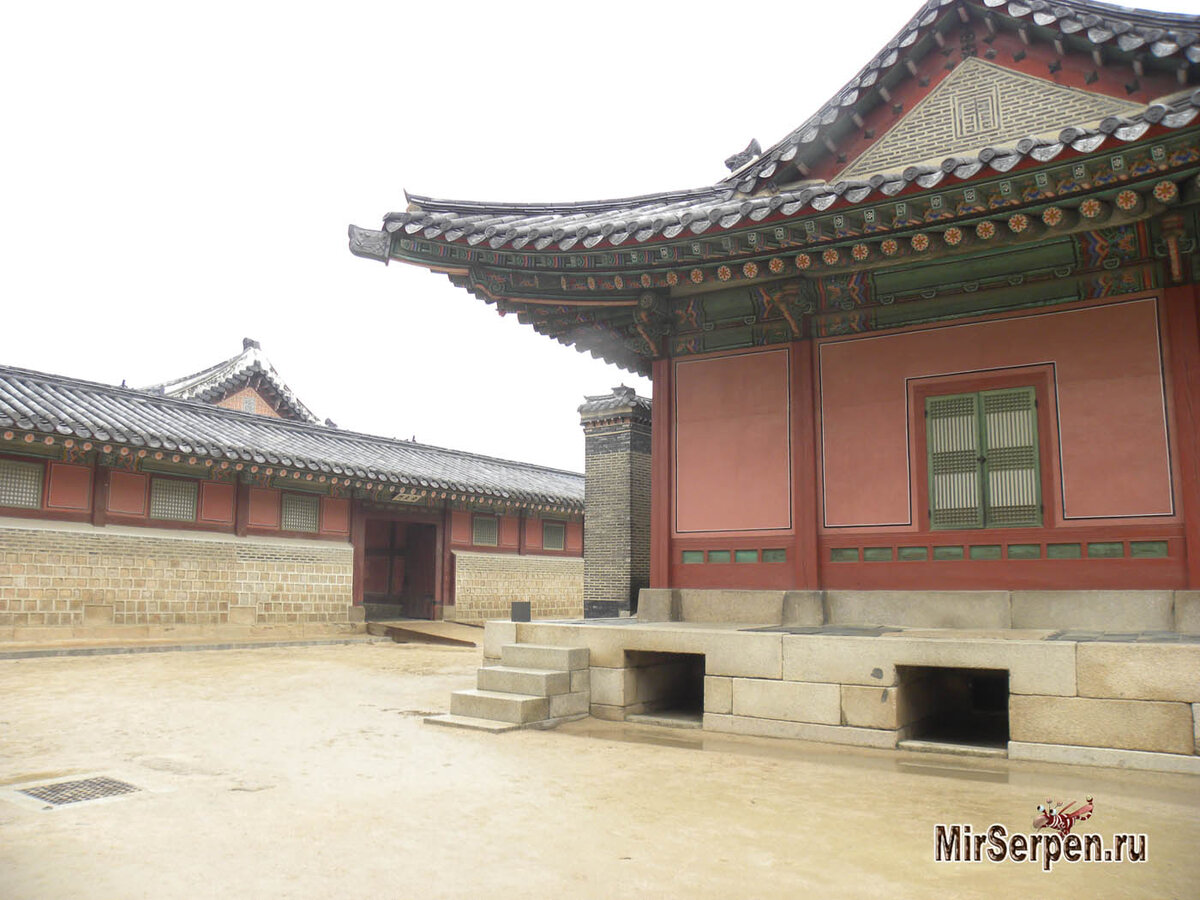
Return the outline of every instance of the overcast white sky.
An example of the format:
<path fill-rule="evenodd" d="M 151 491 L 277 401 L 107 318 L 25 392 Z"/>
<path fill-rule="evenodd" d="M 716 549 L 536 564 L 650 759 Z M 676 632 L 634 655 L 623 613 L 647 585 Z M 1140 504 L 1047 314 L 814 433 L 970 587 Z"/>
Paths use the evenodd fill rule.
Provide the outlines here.
<path fill-rule="evenodd" d="M 347 428 L 582 471 L 583 445 L 576 409 L 583 397 L 625 382 L 649 394 L 650 383 L 544 338 L 425 270 L 357 259 L 347 251 L 347 224 L 378 228 L 386 211 L 404 208 L 403 190 L 444 198 L 506 201 L 589 200 L 708 185 L 724 176 L 723 159 L 755 137 L 767 147 L 808 117 L 894 35 L 920 5 L 919 0 L 772 3 L 640 2 L 301 2 L 100 2 L 8 3 L 0 20 L 0 149 L 4 186 L 0 196 L 0 362 L 109 383 L 150 384 L 193 372 L 239 352 L 243 336 L 254 337 L 311 410 Z M 1196 0 L 1153 0 L 1156 8 L 1196 12 Z"/>

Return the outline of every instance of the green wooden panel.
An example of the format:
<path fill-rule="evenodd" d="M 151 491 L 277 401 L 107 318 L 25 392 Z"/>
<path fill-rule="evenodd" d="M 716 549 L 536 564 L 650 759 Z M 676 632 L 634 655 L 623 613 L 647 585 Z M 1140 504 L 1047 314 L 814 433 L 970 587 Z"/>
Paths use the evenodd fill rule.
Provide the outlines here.
<path fill-rule="evenodd" d="M 859 553 L 857 548 L 832 548 L 830 552 L 830 557 L 832 562 L 859 562 Z"/>
<path fill-rule="evenodd" d="M 1130 543 L 1130 555 L 1134 558 L 1166 558 L 1168 555 L 1168 543 L 1165 541 L 1134 541 Z"/>
<path fill-rule="evenodd" d="M 1037 544 L 1008 544 L 1008 559 L 1037 559 L 1041 558 L 1041 547 Z"/>
<path fill-rule="evenodd" d="M 982 434 L 981 439 L 985 484 L 985 527 L 1041 526 L 1041 507 L 1036 395 L 1032 386 L 985 392 L 980 393 Z"/>
<path fill-rule="evenodd" d="M 903 561 L 925 560 L 928 559 L 928 548 L 923 546 L 903 546 L 898 549 L 898 558 Z"/>
<path fill-rule="evenodd" d="M 759 559 L 757 550 L 736 550 L 734 556 L 734 561 L 740 563 L 757 563 Z"/>
<path fill-rule="evenodd" d="M 970 559 L 975 560 L 997 560 L 1001 559 L 1001 545 L 971 545 L 969 552 Z"/>
<path fill-rule="evenodd" d="M 1033 270 L 1076 265 L 1075 250 L 1071 239 L 1060 239 L 1035 246 L 968 258 L 953 258 L 946 261 L 904 266 L 875 272 L 873 278 L 876 295 L 893 294 L 1012 275 L 1025 275 Z"/>
<path fill-rule="evenodd" d="M 731 562 L 731 553 L 727 550 L 708 550 L 707 561 L 710 563 L 727 563 Z"/>
<path fill-rule="evenodd" d="M 868 547 L 863 549 L 863 557 L 864 561 L 873 562 L 892 561 L 893 557 L 893 551 L 891 547 Z"/>
<path fill-rule="evenodd" d="M 764 549 L 762 552 L 762 562 L 767 563 L 782 563 L 787 561 L 786 549 Z"/>
<path fill-rule="evenodd" d="M 935 546 L 933 549 L 933 560 L 960 560 L 964 559 L 964 546 Z"/>
<path fill-rule="evenodd" d="M 932 528 L 976 528 L 984 525 L 981 498 L 981 475 L 978 419 L 979 399 L 977 394 L 961 394 L 926 398 L 925 407 L 928 454 L 929 484 L 929 511 Z"/>
<path fill-rule="evenodd" d="M 1122 558 L 1124 555 L 1124 546 L 1122 542 L 1089 542 L 1087 545 L 1087 554 L 1088 558 Z"/>
<path fill-rule="evenodd" d="M 1082 555 L 1082 549 L 1080 544 L 1076 543 L 1056 543 L 1047 545 L 1047 558 L 1052 559 L 1079 559 Z"/>
<path fill-rule="evenodd" d="M 690 550 L 686 550 L 682 552 L 682 563 L 687 564 L 696 564 L 703 563 L 705 558 L 704 551 Z"/>

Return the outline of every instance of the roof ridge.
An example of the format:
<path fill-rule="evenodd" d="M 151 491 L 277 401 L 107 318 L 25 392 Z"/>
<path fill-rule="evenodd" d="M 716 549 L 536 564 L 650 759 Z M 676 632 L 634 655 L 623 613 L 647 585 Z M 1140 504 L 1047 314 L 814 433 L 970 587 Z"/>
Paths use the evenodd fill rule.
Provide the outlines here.
<path fill-rule="evenodd" d="M 355 438 L 385 442 L 396 446 L 429 449 L 461 457 L 516 466 L 575 477 L 583 477 L 582 473 L 543 465 L 402 439 L 396 437 L 360 432 L 318 423 L 264 416 L 231 408 L 217 406 L 203 401 L 176 397 L 150 392 L 144 389 L 130 388 L 15 366 L 0 364 L 0 375 L 9 373 L 33 377 L 63 384 L 114 392 L 140 401 L 184 407 L 221 418 L 226 417 L 275 427 L 281 426 L 293 431 L 314 432 L 346 438 Z M 113 443 L 124 443 L 114 439 Z"/>

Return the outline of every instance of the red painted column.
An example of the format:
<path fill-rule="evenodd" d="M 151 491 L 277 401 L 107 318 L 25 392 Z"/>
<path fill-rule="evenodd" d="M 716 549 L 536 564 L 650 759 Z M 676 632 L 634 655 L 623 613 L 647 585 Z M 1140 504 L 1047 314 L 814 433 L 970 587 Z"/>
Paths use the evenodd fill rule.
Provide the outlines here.
<path fill-rule="evenodd" d="M 365 553 L 366 518 L 360 501 L 351 499 L 350 514 L 350 538 L 353 550 L 352 577 L 352 605 L 362 607 L 364 599 Z"/>
<path fill-rule="evenodd" d="M 437 527 L 437 535 L 435 551 L 436 559 L 435 579 L 439 589 L 437 600 L 443 609 L 449 605 L 455 605 L 456 601 L 454 589 L 453 572 L 453 558 L 451 550 L 451 511 L 447 505 L 442 510 L 441 523 Z"/>
<path fill-rule="evenodd" d="M 248 530 L 250 485 L 239 477 L 235 482 L 235 522 L 234 529 L 236 536 L 245 537 Z"/>
<path fill-rule="evenodd" d="M 794 588 L 813 591 L 820 587 L 818 538 L 817 534 L 818 504 L 816 453 L 816 385 L 813 341 L 794 341 L 790 346 L 793 460 L 792 488 L 793 494 L 793 526 L 795 535 Z"/>
<path fill-rule="evenodd" d="M 95 526 L 105 526 L 107 518 L 107 506 L 109 491 L 110 468 L 96 463 L 93 473 L 93 481 L 91 523 Z"/>
<path fill-rule="evenodd" d="M 1179 484 L 1182 497 L 1188 584 L 1189 588 L 1200 588 L 1200 291 L 1196 285 L 1184 285 L 1166 289 L 1164 296 L 1166 335 L 1174 404 L 1176 441 L 1179 466 Z"/>
<path fill-rule="evenodd" d="M 670 537 L 670 509 L 672 489 L 671 480 L 672 470 L 671 461 L 673 406 L 672 360 L 668 359 L 654 360 L 652 371 L 653 401 L 651 417 L 651 477 L 650 588 L 669 587 L 671 542 Z"/>

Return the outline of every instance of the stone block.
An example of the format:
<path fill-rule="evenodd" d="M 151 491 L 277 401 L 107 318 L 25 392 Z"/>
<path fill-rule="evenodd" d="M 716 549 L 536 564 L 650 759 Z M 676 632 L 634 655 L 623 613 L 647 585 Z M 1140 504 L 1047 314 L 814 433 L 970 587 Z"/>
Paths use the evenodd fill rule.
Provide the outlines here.
<path fill-rule="evenodd" d="M 829 624 L 858 625 L 882 625 L 925 628 L 1009 629 L 1011 623 L 1008 591 L 855 591 L 837 590 L 826 592 L 825 603 Z"/>
<path fill-rule="evenodd" d="M 1012 696 L 1010 700 L 1009 720 L 1010 736 L 1012 741 L 1172 753 L 1189 755 L 1194 753 L 1194 724 L 1190 704 L 1153 701 L 1117 700 L 1070 697 Z"/>
<path fill-rule="evenodd" d="M 623 721 L 625 717 L 625 710 L 623 706 L 615 706 L 602 704 L 592 703 L 589 711 L 591 716 L 597 719 L 609 721 Z"/>
<path fill-rule="evenodd" d="M 364 606 L 359 605 L 355 606 L 350 606 L 348 613 L 349 621 L 358 623 L 366 621 L 366 611 Z M 453 609 L 453 607 L 448 607 L 448 609 Z M 449 620 L 449 616 L 445 618 Z"/>
<path fill-rule="evenodd" d="M 480 668 L 477 673 L 477 687 L 482 690 L 532 695 L 545 697 L 568 693 L 570 688 L 571 673 L 566 671 L 514 668 L 505 666 Z"/>
<path fill-rule="evenodd" d="M 782 622 L 783 608 L 783 592 L 777 591 L 680 589 L 680 599 L 681 621 L 713 624 L 732 623 L 778 624 Z"/>
<path fill-rule="evenodd" d="M 1142 751 L 1010 741 L 1008 745 L 1008 757 L 1012 760 L 1023 760 L 1072 765 L 1080 765 L 1160 772 L 1200 775 L 1200 757 Z"/>
<path fill-rule="evenodd" d="M 102 625 L 112 625 L 114 620 L 113 614 L 115 609 L 112 605 L 84 604 L 84 610 L 83 621 L 85 626 Z"/>
<path fill-rule="evenodd" d="M 517 623 L 506 621 L 495 620 L 486 622 L 484 629 L 484 657 L 500 658 L 503 645 L 517 643 Z"/>
<path fill-rule="evenodd" d="M 1064 590 L 1060 591 L 1012 591 L 1012 627 L 1018 629 L 1079 629 L 1115 632 L 1173 630 L 1172 591 Z"/>
<path fill-rule="evenodd" d="M 901 722 L 898 712 L 898 697 L 905 687 L 872 687 L 852 685 L 841 685 L 841 723 L 847 726 L 895 730 L 908 722 Z"/>
<path fill-rule="evenodd" d="M 834 725 L 841 725 L 840 691 L 838 685 L 787 681 L 740 678 L 732 680 L 732 715 Z"/>
<path fill-rule="evenodd" d="M 824 599 L 824 591 L 788 591 L 784 593 L 781 624 L 801 626 L 816 626 L 825 624 Z"/>
<path fill-rule="evenodd" d="M 1077 665 L 1078 695 L 1086 697 L 1200 702 L 1200 644 L 1174 644 L 1083 642 L 1077 645 Z"/>
<path fill-rule="evenodd" d="M 1194 590 L 1176 590 L 1173 597 L 1174 611 L 1174 630 L 1179 633 L 1192 634 L 1200 634 L 1200 591 Z"/>
<path fill-rule="evenodd" d="M 590 685 L 592 704 L 601 704 L 616 707 L 624 707 L 634 701 L 636 688 L 635 672 L 631 669 L 620 669 L 591 667 L 590 672 Z"/>
<path fill-rule="evenodd" d="M 590 690 L 590 669 L 578 669 L 570 672 L 569 691 L 572 692 L 586 691 Z"/>
<path fill-rule="evenodd" d="M 783 637 L 783 678 L 787 680 L 841 683 L 885 687 L 897 684 L 896 666 L 997 669 L 1009 670 L 1009 691 L 1016 694 L 1041 694 L 1072 696 L 1076 694 L 1075 663 L 1075 643 L 1001 639 L 914 636 L 898 633 L 876 637 L 805 635 L 787 635 Z"/>
<path fill-rule="evenodd" d="M 679 596 L 678 591 L 671 589 L 656 589 L 644 588 L 639 591 L 638 600 L 637 617 L 640 622 L 663 622 L 678 621 L 680 617 Z"/>
<path fill-rule="evenodd" d="M 704 701 L 703 708 L 705 713 L 732 714 L 732 679 L 723 677 L 706 676 L 704 682 Z"/>
<path fill-rule="evenodd" d="M 1192 703 L 1193 719 L 1194 752 L 1200 755 L 1200 703 Z"/>
<path fill-rule="evenodd" d="M 896 745 L 898 734 L 893 731 L 819 724 L 706 713 L 703 718 L 703 726 L 705 730 L 716 732 L 767 737 L 814 741 L 837 744 L 893 749 Z"/>
<path fill-rule="evenodd" d="M 257 620 L 257 607 L 253 606 L 230 606 L 228 616 L 228 622 L 232 625 L 255 625 Z"/>
<path fill-rule="evenodd" d="M 475 690 L 466 690 L 451 693 L 451 715 L 486 719 L 521 724 L 547 719 L 549 704 L 548 698 Z"/>
<path fill-rule="evenodd" d="M 501 648 L 501 659 L 506 667 L 570 671 L 588 667 L 589 654 L 586 647 L 524 644 L 508 644 Z"/>
<path fill-rule="evenodd" d="M 590 692 L 582 691 L 555 695 L 549 698 L 549 718 L 558 718 L 575 715 L 581 715 L 588 714 L 590 703 Z"/>

